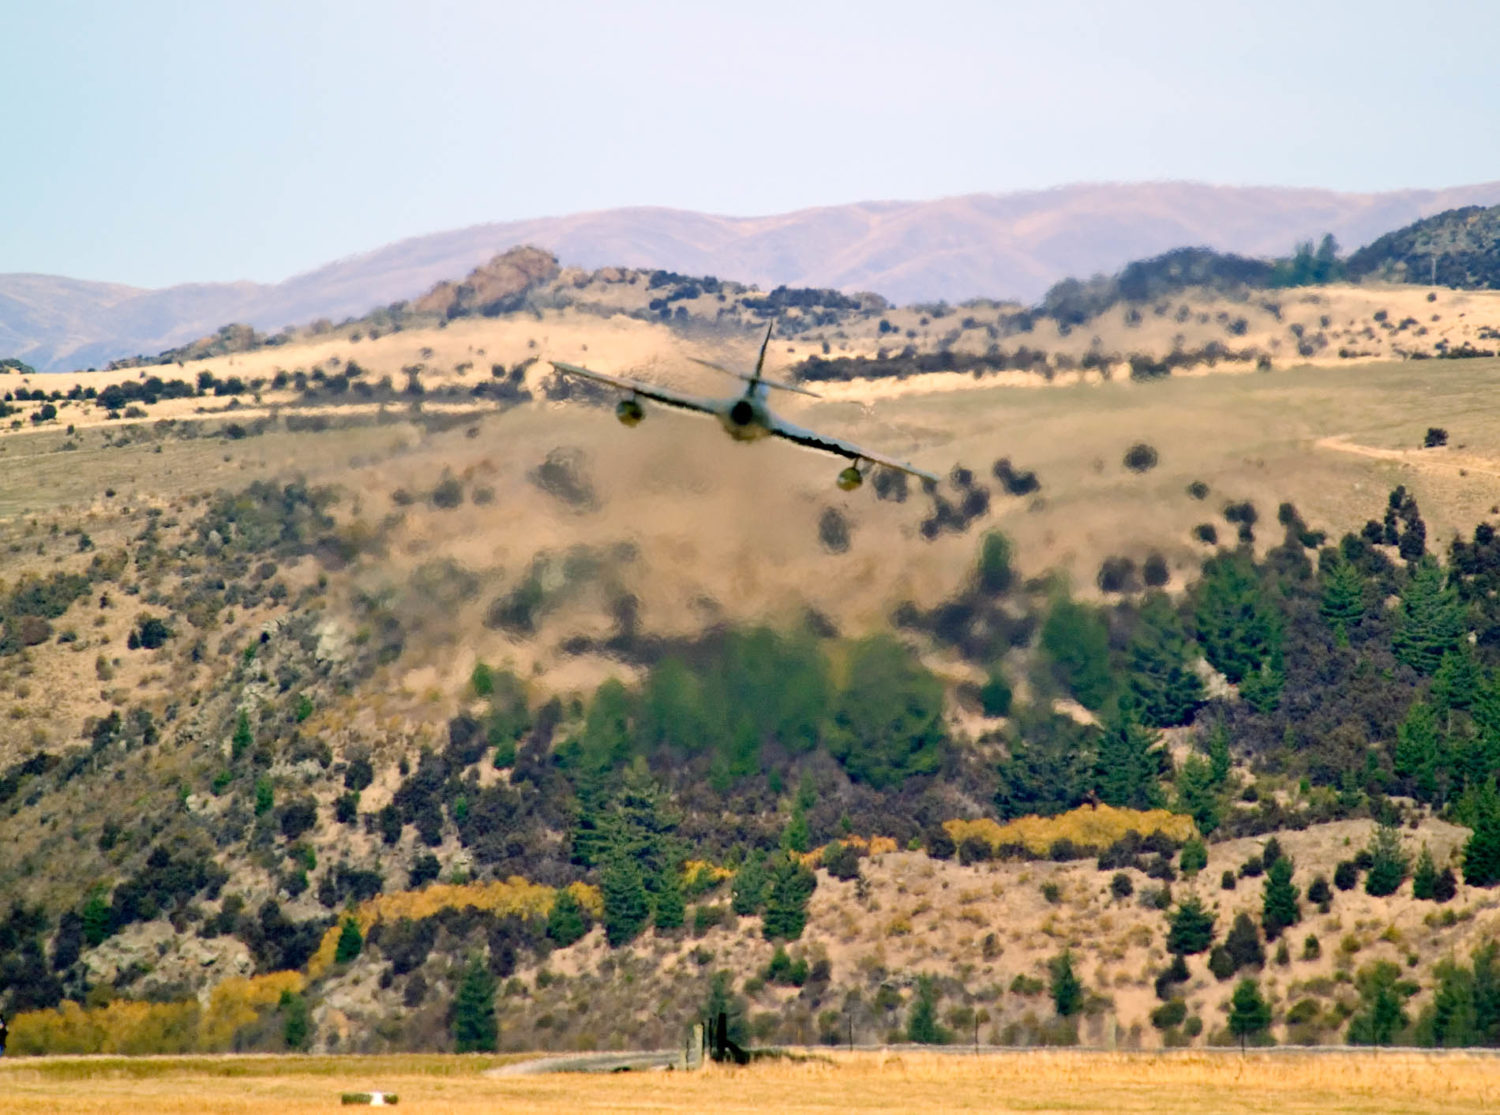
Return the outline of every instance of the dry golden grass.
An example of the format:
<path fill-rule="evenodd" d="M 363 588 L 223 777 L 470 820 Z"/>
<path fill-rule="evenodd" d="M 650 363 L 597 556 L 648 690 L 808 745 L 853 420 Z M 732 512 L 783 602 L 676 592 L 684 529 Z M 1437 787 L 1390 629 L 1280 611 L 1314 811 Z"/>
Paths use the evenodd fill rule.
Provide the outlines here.
<path fill-rule="evenodd" d="M 67 1059 L 21 1060 L 0 1065 L 0 1084 L 8 1111 L 124 1112 L 149 1108 L 163 1115 L 179 1112 L 319 1112 L 337 1106 L 340 1092 L 377 1088 L 399 1093 L 402 1109 L 420 1111 L 894 1111 L 1241 1112 L 1440 1113 L 1494 1110 L 1500 1105 L 1500 1060 L 1479 1054 L 1421 1054 L 1408 1052 L 1136 1055 L 1033 1051 L 973 1056 L 904 1051 L 880 1053 L 835 1053 L 810 1060 L 687 1073 L 483 1075 L 503 1058 L 483 1057 Z"/>

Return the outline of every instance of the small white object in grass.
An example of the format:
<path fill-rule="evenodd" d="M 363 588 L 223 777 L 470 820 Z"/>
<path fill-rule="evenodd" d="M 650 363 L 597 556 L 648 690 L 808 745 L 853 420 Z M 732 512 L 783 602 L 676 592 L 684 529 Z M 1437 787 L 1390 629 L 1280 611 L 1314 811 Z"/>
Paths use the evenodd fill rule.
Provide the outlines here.
<path fill-rule="evenodd" d="M 377 1106 L 396 1105 L 399 1101 L 398 1095 L 394 1093 L 372 1092 L 355 1092 L 353 1093 L 342 1093 L 341 1098 L 343 1105 L 364 1105 Z"/>

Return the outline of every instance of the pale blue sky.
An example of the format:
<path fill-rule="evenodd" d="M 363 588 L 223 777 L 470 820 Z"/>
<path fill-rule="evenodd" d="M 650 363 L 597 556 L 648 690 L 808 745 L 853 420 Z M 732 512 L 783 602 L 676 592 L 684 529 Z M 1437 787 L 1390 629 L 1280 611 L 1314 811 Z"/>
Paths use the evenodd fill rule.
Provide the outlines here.
<path fill-rule="evenodd" d="M 329 0 L 222 2 L 0 0 L 0 272 L 35 271 L 153 286 L 190 280 L 275 279 L 409 235 L 483 222 L 646 203 L 746 215 L 867 199 L 925 198 L 1103 180 L 1182 179 L 1364 190 L 1464 184 L 1500 178 L 1500 3 L 1355 0 L 950 2 L 636 3 Z"/>

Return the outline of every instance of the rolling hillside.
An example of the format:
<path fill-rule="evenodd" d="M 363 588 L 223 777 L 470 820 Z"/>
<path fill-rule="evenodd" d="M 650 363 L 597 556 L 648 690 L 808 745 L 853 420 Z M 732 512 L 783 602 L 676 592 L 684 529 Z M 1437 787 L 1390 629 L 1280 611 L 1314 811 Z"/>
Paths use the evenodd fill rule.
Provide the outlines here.
<path fill-rule="evenodd" d="M 267 331 L 324 317 L 336 321 L 412 297 L 516 244 L 532 243 L 551 250 L 566 264 L 590 268 L 620 265 L 731 277 L 768 288 L 783 284 L 878 292 L 896 303 L 993 297 L 1032 301 L 1062 278 L 1114 271 L 1128 262 L 1189 244 L 1252 255 L 1284 254 L 1296 241 L 1332 232 L 1351 249 L 1423 216 L 1459 206 L 1500 202 L 1500 184 L 1371 194 L 1265 187 L 1223 187 L 1189 183 L 1072 185 L 1046 191 L 910 202 L 867 202 L 764 217 L 726 217 L 662 209 L 628 209 L 486 225 L 414 237 L 272 284 L 205 282 L 152 291 L 39 275 L 0 275 L 0 356 L 17 357 L 44 371 L 100 366 L 117 357 L 162 351 L 236 320 Z"/>

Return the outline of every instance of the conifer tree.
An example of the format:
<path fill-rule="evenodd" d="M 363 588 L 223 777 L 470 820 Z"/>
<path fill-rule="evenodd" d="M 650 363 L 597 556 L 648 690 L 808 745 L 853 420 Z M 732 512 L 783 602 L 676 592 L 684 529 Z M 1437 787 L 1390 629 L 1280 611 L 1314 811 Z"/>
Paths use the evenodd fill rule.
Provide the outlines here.
<path fill-rule="evenodd" d="M 1424 844 L 1413 872 L 1412 896 L 1417 900 L 1433 900 L 1438 873 L 1428 846 Z"/>
<path fill-rule="evenodd" d="M 1268 661 L 1277 635 L 1277 618 L 1261 587 L 1250 554 L 1242 550 L 1210 557 L 1204 564 L 1203 576 L 1197 587 L 1196 624 L 1199 641 L 1209 662 L 1233 683 L 1238 684 Z"/>
<path fill-rule="evenodd" d="M 241 710 L 238 715 L 235 728 L 231 742 L 231 754 L 233 759 L 238 759 L 250 748 L 254 741 L 253 733 L 247 711 Z"/>
<path fill-rule="evenodd" d="M 674 867 L 668 867 L 659 880 L 655 897 L 654 922 L 658 930 L 674 930 L 683 927 L 685 916 L 685 902 L 681 882 L 680 872 Z"/>
<path fill-rule="evenodd" d="M 1366 581 L 1356 566 L 1348 560 L 1338 560 L 1324 574 L 1320 613 L 1333 629 L 1341 642 L 1347 641 L 1348 632 L 1363 618 L 1366 610 L 1365 603 Z"/>
<path fill-rule="evenodd" d="M 1040 645 L 1058 681 L 1084 706 L 1097 710 L 1103 708 L 1114 690 L 1114 680 L 1111 674 L 1108 628 L 1098 610 L 1063 595 L 1055 599 L 1040 632 Z"/>
<path fill-rule="evenodd" d="M 1280 643 L 1279 631 L 1273 634 L 1267 656 L 1258 667 L 1248 672 L 1240 683 L 1240 695 L 1255 710 L 1263 714 L 1270 714 L 1278 708 L 1285 682 L 1284 657 Z"/>
<path fill-rule="evenodd" d="M 547 935 L 558 947 L 565 948 L 575 943 L 585 935 L 588 928 L 583 909 L 569 889 L 565 887 L 558 890 L 548 917 Z"/>
<path fill-rule="evenodd" d="M 335 952 L 335 962 L 341 964 L 351 962 L 361 954 L 364 942 L 358 922 L 352 915 L 344 919 Z"/>
<path fill-rule="evenodd" d="M 1196 837 L 1190 837 L 1182 846 L 1180 854 L 1179 867 L 1185 875 L 1193 875 L 1207 867 L 1207 849 L 1203 842 Z"/>
<path fill-rule="evenodd" d="M 1232 965 L 1231 972 L 1250 967 L 1259 969 L 1265 965 L 1265 954 L 1261 942 L 1259 932 L 1254 922 L 1246 912 L 1240 911 L 1237 915 L 1225 940 L 1224 948 Z"/>
<path fill-rule="evenodd" d="M 1384 896 L 1395 892 L 1407 876 L 1410 861 L 1401 847 L 1399 832 L 1393 825 L 1382 824 L 1377 826 L 1368 849 L 1372 862 L 1366 876 L 1366 892 L 1373 896 Z"/>
<path fill-rule="evenodd" d="M 1332 899 L 1332 892 L 1327 877 L 1320 873 L 1314 879 L 1308 889 L 1307 897 L 1309 901 L 1317 905 L 1322 912 L 1327 912 L 1326 908 Z"/>
<path fill-rule="evenodd" d="M 1481 1044 L 1483 1036 L 1479 1033 L 1473 971 L 1449 960 L 1438 964 L 1436 971 L 1438 981 L 1432 1001 L 1422 1014 L 1415 1027 L 1415 1044 L 1427 1047 L 1462 1048 Z"/>
<path fill-rule="evenodd" d="M 816 886 L 816 875 L 794 855 L 781 853 L 772 859 L 763 926 L 764 936 L 770 940 L 795 940 L 800 938 L 806 923 L 808 902 Z"/>
<path fill-rule="evenodd" d="M 494 1000 L 497 982 L 479 956 L 473 956 L 467 964 L 455 998 L 452 1017 L 452 1034 L 457 1052 L 494 1052 L 498 1046 L 498 1028 Z"/>
<path fill-rule="evenodd" d="M 1457 648 L 1464 633 L 1463 611 L 1455 591 L 1446 584 L 1446 575 L 1433 559 L 1428 558 L 1418 563 L 1401 596 L 1393 638 L 1393 648 L 1397 658 L 1427 676 L 1436 671 L 1444 655 Z"/>
<path fill-rule="evenodd" d="M 1070 951 L 1066 950 L 1049 962 L 1049 971 L 1050 979 L 1049 988 L 1057 1014 L 1065 1018 L 1077 1013 L 1083 1007 L 1083 987 L 1074 970 Z"/>
<path fill-rule="evenodd" d="M 1231 997 L 1228 1022 L 1230 1033 L 1241 1039 L 1242 1047 L 1250 1039 L 1256 1038 L 1268 1030 L 1271 1018 L 1271 1008 L 1261 994 L 1257 981 L 1248 978 L 1240 981 Z"/>
<path fill-rule="evenodd" d="M 1262 924 L 1268 940 L 1275 940 L 1283 930 L 1300 921 L 1299 889 L 1292 884 L 1293 865 L 1290 859 L 1281 854 L 1267 869 L 1263 892 Z"/>
<path fill-rule="evenodd" d="M 618 947 L 634 939 L 644 927 L 650 916 L 650 898 L 643 881 L 641 869 L 633 859 L 620 855 L 612 855 L 603 868 L 600 879 L 603 902 L 603 922 L 607 940 L 612 947 Z"/>
<path fill-rule="evenodd" d="M 803 853 L 809 852 L 811 839 L 806 814 L 800 802 L 794 804 L 791 816 L 783 834 L 781 842 L 783 849 Z"/>
<path fill-rule="evenodd" d="M 1472 964 L 1476 1025 L 1482 1043 L 1488 1045 L 1500 1045 L 1500 947 L 1494 940 L 1476 948 L 1472 955 Z"/>
<path fill-rule="evenodd" d="M 1436 793 L 1441 750 L 1437 720 L 1432 707 L 1422 700 L 1413 702 L 1401 724 L 1397 728 L 1397 740 L 1394 765 L 1397 774 L 1412 780 L 1419 796 L 1424 800 L 1432 800 Z"/>
<path fill-rule="evenodd" d="M 1409 1022 L 1404 1007 L 1405 1000 L 1415 990 L 1415 986 L 1401 982 L 1401 969 L 1390 961 L 1378 961 L 1361 969 L 1355 981 L 1361 997 L 1361 1008 L 1351 1019 L 1347 1034 L 1349 1045 L 1388 1045 Z"/>
<path fill-rule="evenodd" d="M 1120 698 L 1098 745 L 1095 782 L 1100 798 L 1109 805 L 1137 809 L 1157 808 L 1163 803 L 1158 779 L 1161 762 L 1156 752 L 1160 739 L 1157 733 L 1141 724 L 1133 700 L 1127 695 Z"/>
<path fill-rule="evenodd" d="M 1143 722 L 1154 727 L 1169 727 L 1187 723 L 1205 698 L 1203 683 L 1192 667 L 1197 648 L 1189 642 L 1180 619 L 1165 593 L 1154 592 L 1148 595 L 1141 609 L 1137 629 L 1127 649 L 1128 687 L 1135 700 Z"/>
<path fill-rule="evenodd" d="M 752 853 L 734 875 L 731 885 L 731 909 L 738 916 L 750 916 L 760 913 L 764 906 L 768 881 L 766 866 L 763 858 Z"/>
<path fill-rule="evenodd" d="M 1487 785 L 1477 799 L 1472 822 L 1473 831 L 1464 848 L 1463 874 L 1465 882 L 1474 886 L 1490 887 L 1500 883 L 1500 798 L 1496 794 L 1492 785 Z"/>
<path fill-rule="evenodd" d="M 1210 762 L 1200 755 L 1193 754 L 1188 756 L 1178 770 L 1174 786 L 1175 796 L 1172 810 L 1192 816 L 1200 833 L 1208 835 L 1218 827 L 1220 822 L 1219 797 Z"/>
<path fill-rule="evenodd" d="M 1181 902 L 1175 911 L 1169 915 L 1169 929 L 1166 944 L 1168 952 L 1181 956 L 1205 952 L 1213 943 L 1214 915 L 1205 909 L 1200 899 L 1195 895 Z"/>
<path fill-rule="evenodd" d="M 1435 705 L 1444 710 L 1472 708 L 1483 687 L 1482 671 L 1467 641 L 1461 641 L 1456 649 L 1450 650 L 1442 657 L 1433 681 L 1432 694 Z"/>
<path fill-rule="evenodd" d="M 950 1035 L 938 1022 L 936 1013 L 938 994 L 934 979 L 929 975 L 918 976 L 916 991 L 908 1021 L 907 1032 L 908 1040 L 914 1043 L 934 1045 L 949 1043 Z"/>
<path fill-rule="evenodd" d="M 1232 759 L 1228 729 L 1222 721 L 1217 721 L 1209 733 L 1206 746 L 1214 785 L 1219 788 L 1226 783 L 1232 766 Z"/>
<path fill-rule="evenodd" d="M 287 1048 L 294 1051 L 305 1051 L 311 1043 L 312 1033 L 310 1014 L 305 997 L 299 993 L 286 990 L 281 993 L 278 1007 L 282 1015 L 283 1027 L 283 1040 Z"/>

